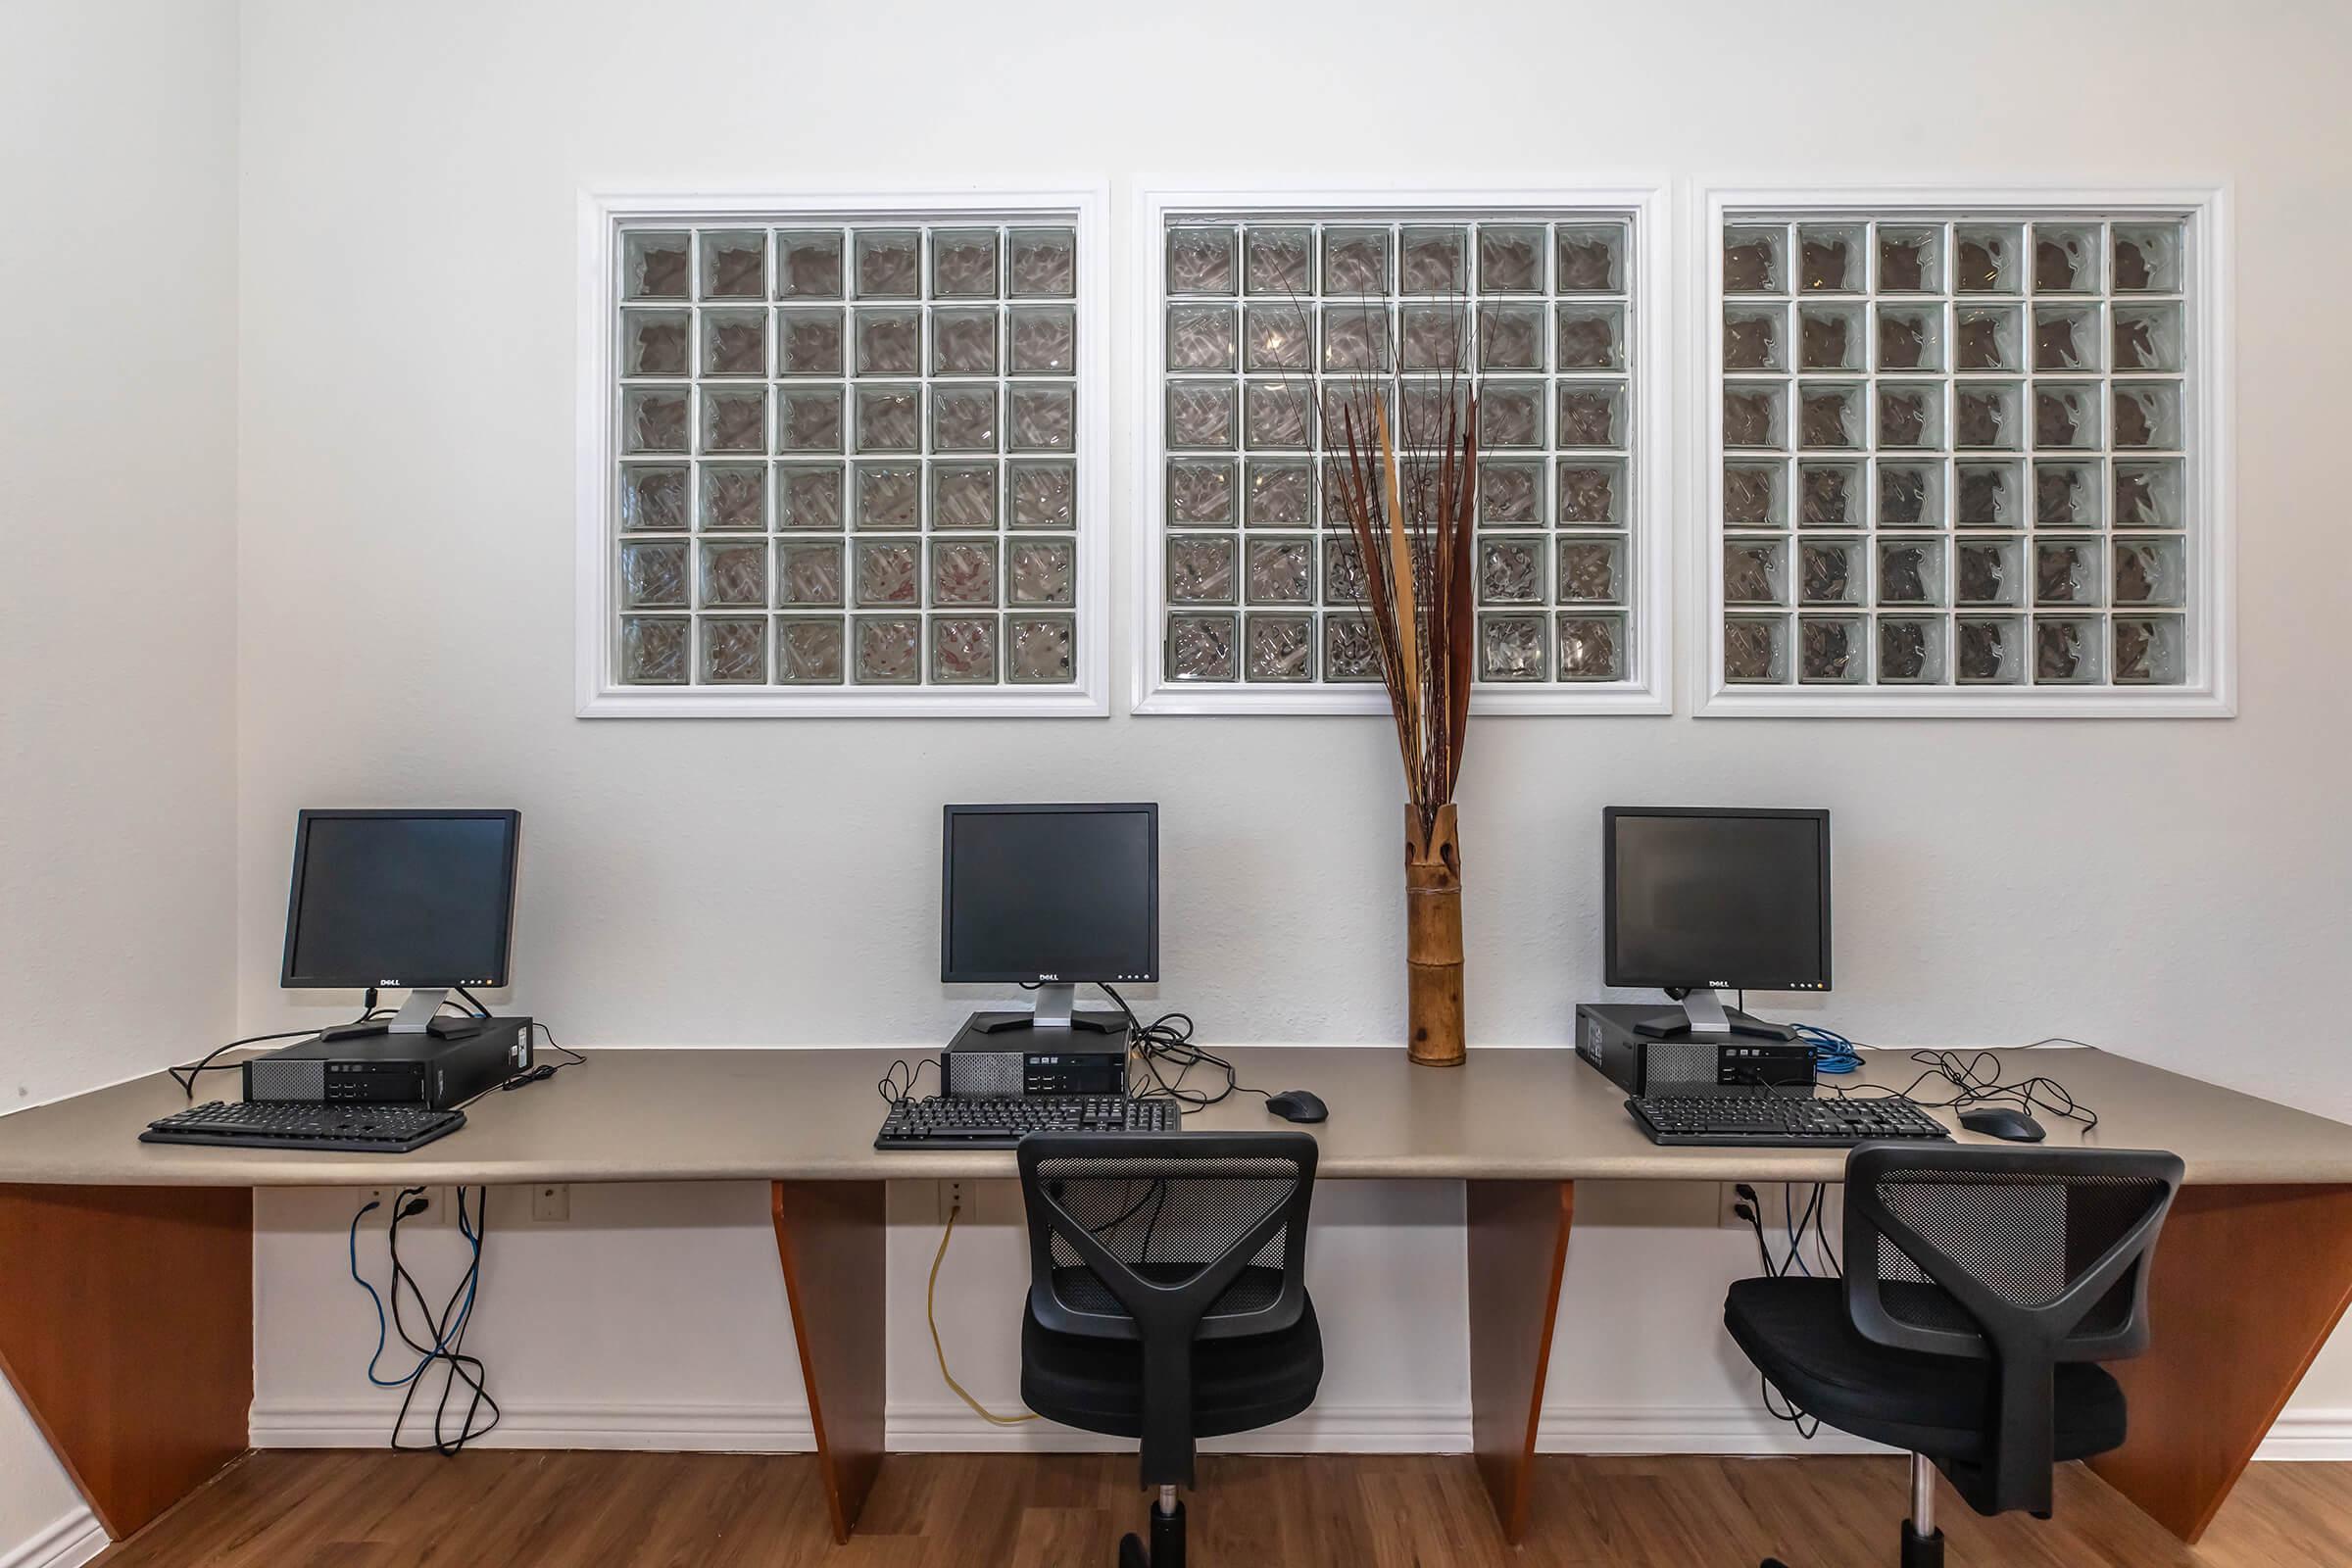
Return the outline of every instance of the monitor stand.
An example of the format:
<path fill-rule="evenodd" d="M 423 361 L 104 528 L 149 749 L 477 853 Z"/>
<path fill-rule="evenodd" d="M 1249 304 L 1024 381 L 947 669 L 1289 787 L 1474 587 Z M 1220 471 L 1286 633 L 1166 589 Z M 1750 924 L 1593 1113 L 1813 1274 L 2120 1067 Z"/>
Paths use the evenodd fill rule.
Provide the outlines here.
<path fill-rule="evenodd" d="M 462 1017 L 439 1017 L 439 1011 L 449 994 L 449 988 L 422 988 L 413 990 L 395 1017 L 331 1027 L 320 1031 L 319 1039 L 326 1042 L 384 1034 L 399 1035 L 426 1035 L 439 1039 L 462 1038 L 481 1032 L 485 1021 L 469 1014 Z"/>
<path fill-rule="evenodd" d="M 1034 1011 L 974 1013 L 967 1021 L 958 1038 L 1026 1034 L 1028 1040 L 1001 1043 L 1001 1049 L 1049 1050 L 1068 1049 L 1073 1041 L 1090 1034 L 1125 1035 L 1128 1025 L 1123 1013 L 1073 1011 L 1075 985 L 1050 983 L 1039 986 Z"/>
<path fill-rule="evenodd" d="M 1783 1041 L 1797 1039 L 1793 1029 L 1757 1019 L 1725 1005 L 1722 992 L 1716 988 L 1703 986 L 1690 989 L 1681 998 L 1682 1011 L 1660 1013 L 1635 1022 L 1636 1031 L 1646 1038 L 1660 1039 L 1677 1038 L 1690 1035 L 1712 1036 L 1742 1036 Z"/>

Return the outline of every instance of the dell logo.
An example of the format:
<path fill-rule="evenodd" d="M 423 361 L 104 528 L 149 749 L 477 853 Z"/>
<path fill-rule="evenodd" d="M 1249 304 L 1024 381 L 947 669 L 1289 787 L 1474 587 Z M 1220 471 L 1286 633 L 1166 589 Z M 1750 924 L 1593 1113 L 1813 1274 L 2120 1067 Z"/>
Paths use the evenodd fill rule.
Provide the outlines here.
<path fill-rule="evenodd" d="M 1058 982 L 1058 973 L 1041 972 L 1039 978 L 1041 982 Z"/>

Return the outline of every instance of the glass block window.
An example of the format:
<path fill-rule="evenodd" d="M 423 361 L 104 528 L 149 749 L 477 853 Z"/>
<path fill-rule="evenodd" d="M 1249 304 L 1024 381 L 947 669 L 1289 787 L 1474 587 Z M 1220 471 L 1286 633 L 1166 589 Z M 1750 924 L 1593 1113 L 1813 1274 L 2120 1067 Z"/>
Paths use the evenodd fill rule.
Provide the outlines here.
<path fill-rule="evenodd" d="M 2214 606 L 2222 508 L 2213 492 L 2212 346 L 2202 322 L 2214 280 L 2201 205 L 1924 208 L 1876 204 L 1716 209 L 1710 465 L 1713 703 L 1729 710 L 2126 712 L 2207 704 L 2225 692 Z"/>
<path fill-rule="evenodd" d="M 1447 384 L 1476 389 L 1481 411 L 1477 522 L 1479 707 L 1486 711 L 1656 710 L 1662 705 L 1663 532 L 1653 518 L 1650 316 L 1647 205 L 1642 193 L 1532 203 L 1461 196 L 1424 202 L 1390 193 L 1383 203 L 1155 201 L 1149 362 L 1156 391 L 1140 415 L 1143 513 L 1156 522 L 1145 566 L 1137 653 L 1141 711 L 1386 710 L 1375 643 L 1364 618 L 1359 552 L 1332 482 L 1344 445 L 1338 412 L 1373 377 L 1398 428 L 1437 418 Z"/>
<path fill-rule="evenodd" d="M 1085 204 L 801 206 L 779 202 L 745 211 L 614 212 L 603 233 L 608 291 L 601 307 L 599 563 L 604 582 L 593 637 L 596 692 L 623 711 L 736 710 L 779 712 L 1102 711 L 1101 441 L 1089 438 L 1103 388 L 1090 370 L 1102 331 L 1093 275 L 1101 264 Z"/>

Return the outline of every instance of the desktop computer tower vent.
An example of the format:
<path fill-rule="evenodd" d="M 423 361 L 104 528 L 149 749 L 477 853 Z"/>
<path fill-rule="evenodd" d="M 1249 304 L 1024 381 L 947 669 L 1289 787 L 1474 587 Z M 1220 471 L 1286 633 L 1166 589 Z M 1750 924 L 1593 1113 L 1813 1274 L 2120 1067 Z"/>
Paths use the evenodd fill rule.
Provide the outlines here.
<path fill-rule="evenodd" d="M 1027 1053 L 1019 1052 L 951 1051 L 942 1057 L 944 1091 L 948 1096 L 965 1098 L 1020 1099 L 1025 1091 Z"/>
<path fill-rule="evenodd" d="M 325 1100 L 326 1061 L 321 1058 L 285 1058 L 266 1056 L 247 1063 L 245 1074 L 245 1098 L 251 1101 L 318 1102 Z"/>
<path fill-rule="evenodd" d="M 1660 1041 L 1648 1043 L 1645 1054 L 1645 1072 L 1648 1083 L 1659 1086 L 1646 1092 L 1667 1094 L 1711 1091 L 1718 1083 L 1718 1057 L 1722 1048 L 1714 1039 L 1699 1041 Z"/>

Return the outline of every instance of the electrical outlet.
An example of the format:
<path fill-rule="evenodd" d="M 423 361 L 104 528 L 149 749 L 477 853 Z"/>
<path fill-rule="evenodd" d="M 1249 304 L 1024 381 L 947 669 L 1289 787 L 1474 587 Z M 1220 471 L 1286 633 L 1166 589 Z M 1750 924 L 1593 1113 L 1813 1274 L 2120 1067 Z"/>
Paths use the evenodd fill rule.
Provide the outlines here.
<path fill-rule="evenodd" d="M 427 1207 L 421 1212 L 403 1221 L 404 1228 L 426 1226 L 444 1226 L 454 1224 L 453 1208 L 454 1204 L 453 1189 L 431 1185 L 422 1189 L 420 1196 L 427 1200 Z M 359 1202 L 372 1202 L 379 1206 L 368 1217 L 368 1222 L 388 1225 L 405 1186 L 391 1185 L 359 1189 Z"/>
<path fill-rule="evenodd" d="M 944 1225 L 958 1209 L 962 1210 L 964 1220 L 974 1219 L 972 1184 L 963 1180 L 956 1179 L 937 1182 L 939 1223 Z"/>
<path fill-rule="evenodd" d="M 1719 1227 L 1746 1232 L 1751 1229 L 1750 1222 L 1735 1213 L 1735 1206 L 1744 1201 L 1739 1195 L 1734 1183 L 1722 1183 L 1718 1185 L 1719 1204 Z"/>
<path fill-rule="evenodd" d="M 569 1220 L 568 1185 L 563 1184 L 539 1183 L 532 1187 L 532 1217 L 535 1222 L 550 1223 L 564 1223 Z"/>

